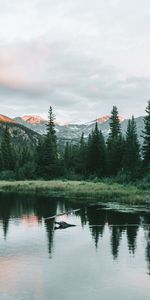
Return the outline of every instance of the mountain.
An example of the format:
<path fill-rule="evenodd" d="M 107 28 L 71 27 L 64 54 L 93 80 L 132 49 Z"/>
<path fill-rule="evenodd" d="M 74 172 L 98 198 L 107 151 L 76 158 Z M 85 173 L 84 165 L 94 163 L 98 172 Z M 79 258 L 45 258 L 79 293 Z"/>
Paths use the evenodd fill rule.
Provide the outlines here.
<path fill-rule="evenodd" d="M 12 119 L 4 115 L 0 114 L 0 122 L 12 123 L 16 123 L 15 119 Z"/>
<path fill-rule="evenodd" d="M 106 115 L 84 124 L 72 124 L 62 125 L 56 124 L 56 130 L 57 136 L 60 142 L 64 143 L 67 140 L 78 141 L 80 138 L 83 131 L 86 139 L 90 133 L 91 133 L 95 126 L 95 123 L 97 120 L 99 129 L 103 132 L 103 133 L 106 139 L 107 138 L 109 133 L 109 129 L 110 115 Z M 13 120 L 27 127 L 40 134 L 45 134 L 46 132 L 46 127 L 47 121 L 42 118 L 38 116 L 28 116 L 18 117 Z M 142 142 L 142 137 L 141 137 L 143 129 L 144 129 L 144 122 L 143 117 L 137 117 L 139 118 L 135 118 L 139 140 Z M 125 135 L 127 128 L 128 119 L 124 119 L 121 115 L 120 118 L 121 125 L 122 131 L 124 136 Z"/>
<path fill-rule="evenodd" d="M 42 124 L 46 124 L 44 123 L 47 122 L 46 120 L 39 116 L 35 115 L 25 115 L 21 117 L 22 120 L 32 125 Z"/>
<path fill-rule="evenodd" d="M 13 119 L 16 122 L 27 127 L 28 128 L 40 134 L 42 134 L 42 135 L 46 133 L 46 126 L 45 126 L 47 122 L 47 120 L 45 120 L 39 116 L 31 115 L 33 116 L 29 115 L 24 115 L 26 116 L 17 117 Z"/>
<path fill-rule="evenodd" d="M 2 138 L 3 134 L 7 124 L 12 140 L 12 141 L 14 145 L 27 145 L 33 148 L 36 146 L 40 137 L 40 135 L 36 132 L 26 127 L 7 117 L 2 115 L 0 115 L 0 141 Z"/>
<path fill-rule="evenodd" d="M 107 116 L 103 116 L 101 117 L 96 119 L 97 122 L 101 124 L 106 122 L 107 121 L 111 118 L 111 115 L 105 115 Z M 125 120 L 124 117 L 120 116 L 119 115 L 119 119 L 121 123 Z"/>

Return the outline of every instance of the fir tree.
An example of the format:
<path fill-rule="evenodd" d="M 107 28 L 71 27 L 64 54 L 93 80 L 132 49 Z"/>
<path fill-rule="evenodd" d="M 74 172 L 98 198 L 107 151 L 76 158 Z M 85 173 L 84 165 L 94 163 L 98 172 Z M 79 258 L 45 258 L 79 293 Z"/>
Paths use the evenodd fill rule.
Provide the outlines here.
<path fill-rule="evenodd" d="M 95 128 L 91 135 L 89 137 L 87 153 L 87 169 L 89 174 L 92 174 L 98 176 L 105 176 L 106 162 L 106 150 L 104 138 L 102 134 L 102 132 L 100 132 L 98 128 L 98 124 L 96 122 L 95 127 Z"/>
<path fill-rule="evenodd" d="M 136 124 L 133 116 L 132 119 L 128 121 L 125 144 L 124 161 L 124 169 L 127 173 L 128 172 L 133 176 L 137 176 L 137 173 L 139 169 L 140 163 L 140 146 L 137 135 Z"/>
<path fill-rule="evenodd" d="M 13 148 L 11 142 L 11 137 L 10 135 L 8 126 L 6 125 L 2 139 L 1 146 L 1 153 L 2 165 L 2 169 L 5 170 L 14 170 L 15 166 L 15 160 Z"/>
<path fill-rule="evenodd" d="M 71 144 L 70 146 L 69 142 L 67 142 L 65 147 L 64 156 L 64 161 L 65 171 L 68 172 L 70 170 L 71 166 L 71 155 L 72 157 L 71 150 Z"/>
<path fill-rule="evenodd" d="M 116 106 L 113 106 L 112 113 L 111 111 L 110 126 L 110 132 L 109 136 L 111 140 L 112 139 L 116 138 L 120 135 L 121 131 L 120 121 L 119 118 L 118 111 Z"/>
<path fill-rule="evenodd" d="M 40 176 L 44 177 L 46 179 L 50 179 L 56 177 L 58 172 L 58 160 L 57 145 L 57 141 L 55 127 L 55 122 L 54 124 L 55 119 L 55 115 L 53 114 L 52 107 L 50 107 L 49 112 L 49 120 L 47 126 L 47 131 L 46 135 L 44 139 L 44 142 L 40 142 L 39 146 L 38 144 L 37 155 L 37 167 L 39 175 Z"/>
<path fill-rule="evenodd" d="M 144 136 L 142 137 L 144 137 L 143 148 L 143 155 L 144 163 L 147 167 L 148 166 L 150 165 L 150 101 L 149 99 L 148 104 L 146 108 L 146 112 L 147 114 L 144 118 L 144 120 L 145 128 L 143 132 Z"/>
<path fill-rule="evenodd" d="M 87 151 L 87 146 L 84 139 L 84 133 L 82 133 L 79 145 L 78 151 L 77 166 L 77 173 L 78 173 L 85 176 L 86 174 L 86 167 Z"/>
<path fill-rule="evenodd" d="M 115 175 L 122 169 L 123 155 L 124 141 L 121 134 L 121 128 L 118 113 L 117 107 L 113 105 L 113 109 L 111 113 L 110 124 L 110 131 L 109 136 L 107 142 L 107 169 L 108 175 Z"/>

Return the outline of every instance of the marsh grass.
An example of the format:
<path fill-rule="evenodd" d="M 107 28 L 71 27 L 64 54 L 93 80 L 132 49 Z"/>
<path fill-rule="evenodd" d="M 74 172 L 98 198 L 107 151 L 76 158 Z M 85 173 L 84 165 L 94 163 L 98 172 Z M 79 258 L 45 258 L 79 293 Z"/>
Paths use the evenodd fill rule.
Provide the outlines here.
<path fill-rule="evenodd" d="M 146 190 L 141 189 L 137 186 L 131 185 L 124 185 L 116 183 L 95 182 L 79 181 L 54 180 L 52 181 L 14 181 L 10 182 L 6 181 L 0 181 L 0 192 L 5 193 L 9 193 L 32 194 L 42 196 L 58 197 L 62 197 L 74 201 L 84 201 L 88 202 L 95 201 L 114 201 L 131 204 L 141 204 L 145 203 L 146 199 L 150 199 L 150 189 Z"/>

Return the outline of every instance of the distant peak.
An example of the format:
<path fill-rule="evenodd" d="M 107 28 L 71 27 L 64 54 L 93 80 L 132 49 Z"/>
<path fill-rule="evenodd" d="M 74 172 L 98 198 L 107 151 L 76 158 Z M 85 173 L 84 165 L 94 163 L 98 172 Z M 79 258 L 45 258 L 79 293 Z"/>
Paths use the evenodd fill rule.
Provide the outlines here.
<path fill-rule="evenodd" d="M 107 122 L 111 117 L 111 115 L 106 115 L 104 116 L 103 116 L 99 118 L 96 119 L 97 122 L 101 124 Z M 126 119 L 125 118 L 121 116 L 119 116 L 119 121 L 122 122 Z"/>
<path fill-rule="evenodd" d="M 45 119 L 39 116 L 35 115 L 23 115 L 25 116 L 21 116 L 21 119 L 25 121 L 30 124 L 34 125 L 42 123 L 44 123 L 47 121 Z"/>
<path fill-rule="evenodd" d="M 100 117 L 95 120 L 99 123 L 104 123 L 109 120 L 111 116 L 110 115 L 106 115 L 101 117 Z"/>
<path fill-rule="evenodd" d="M 16 123 L 16 121 L 4 115 L 0 114 L 0 122 L 12 123 Z"/>

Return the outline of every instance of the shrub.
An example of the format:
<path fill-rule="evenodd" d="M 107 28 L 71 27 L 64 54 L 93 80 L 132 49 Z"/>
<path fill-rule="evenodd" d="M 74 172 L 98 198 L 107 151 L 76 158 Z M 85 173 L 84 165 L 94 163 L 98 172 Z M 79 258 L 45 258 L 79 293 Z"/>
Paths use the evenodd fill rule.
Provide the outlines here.
<path fill-rule="evenodd" d="M 0 180 L 15 180 L 15 172 L 10 170 L 6 171 L 1 171 L 0 174 Z"/>

